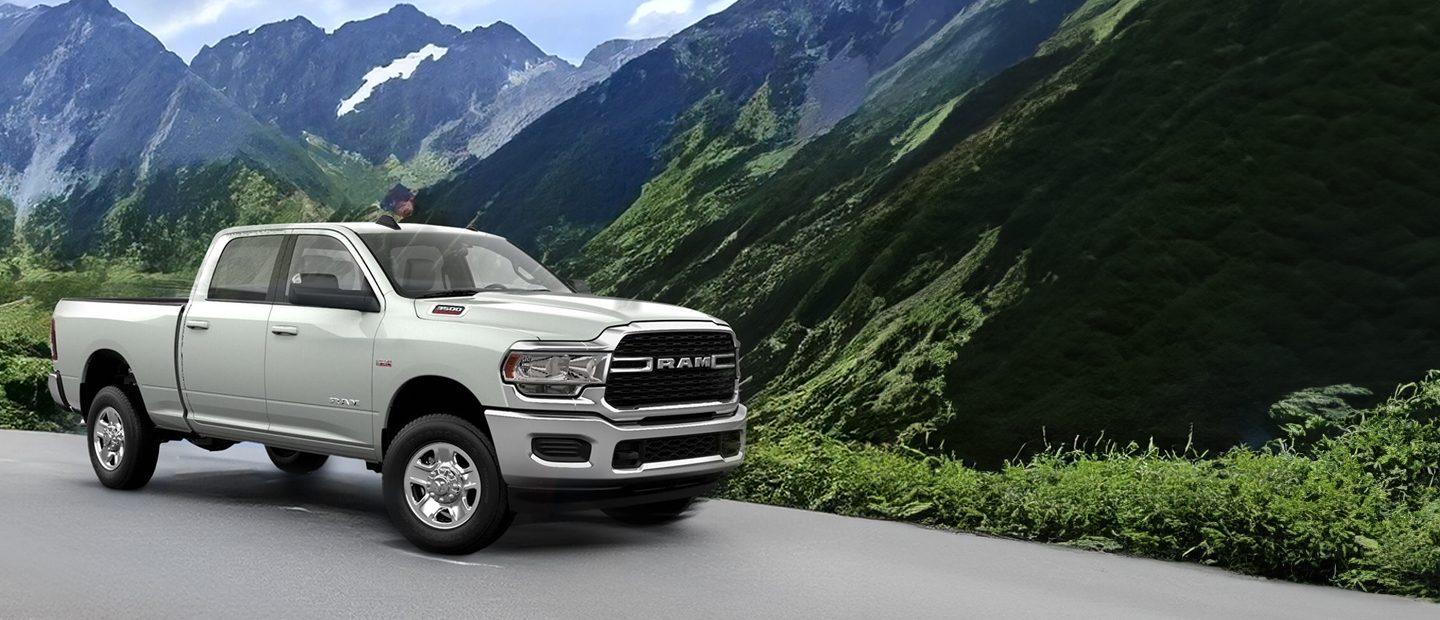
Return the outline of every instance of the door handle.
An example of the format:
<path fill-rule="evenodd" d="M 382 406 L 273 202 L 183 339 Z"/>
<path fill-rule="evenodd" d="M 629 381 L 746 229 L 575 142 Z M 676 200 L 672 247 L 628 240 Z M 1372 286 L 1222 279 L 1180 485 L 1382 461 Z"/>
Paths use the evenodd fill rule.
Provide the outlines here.
<path fill-rule="evenodd" d="M 186 320 L 185 325 L 188 329 L 205 330 L 209 329 L 209 322 L 202 320 Z"/>
<path fill-rule="evenodd" d="M 288 335 L 293 336 L 298 335 L 298 328 L 294 326 L 282 325 L 275 325 L 270 327 L 270 331 L 274 334 L 279 335 Z"/>

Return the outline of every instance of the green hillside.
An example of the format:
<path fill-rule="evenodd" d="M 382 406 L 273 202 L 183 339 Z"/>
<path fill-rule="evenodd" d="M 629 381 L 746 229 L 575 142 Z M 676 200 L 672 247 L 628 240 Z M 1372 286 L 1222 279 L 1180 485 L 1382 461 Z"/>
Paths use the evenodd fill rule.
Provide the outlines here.
<path fill-rule="evenodd" d="M 267 223 L 315 221 L 354 216 L 376 201 L 397 180 L 411 181 L 434 174 L 397 164 L 376 167 L 316 137 L 306 135 L 305 140 L 258 159 L 248 157 L 191 166 L 144 171 L 123 167 L 34 206 L 19 227 L 18 240 L 26 252 L 45 267 L 78 267 L 81 257 L 130 260 L 138 269 L 165 273 L 192 268 L 198 263 L 214 234 L 227 226 Z M 12 240 L 16 235 L 4 235 L 7 226 L 14 230 L 13 216 L 8 221 L 0 210 L 0 235 Z"/>
<path fill-rule="evenodd" d="M 584 249 L 580 270 L 608 291 L 694 305 L 731 320 L 747 343 L 747 386 L 764 418 L 801 424 L 853 439 L 915 441 L 990 463 L 1049 439 L 1157 437 L 1161 442 L 1219 447 L 1272 434 L 1264 413 L 1280 396 L 1304 387 L 1349 382 L 1378 389 L 1433 366 L 1440 334 L 1431 318 L 1440 307 L 1440 243 L 1433 214 L 1440 184 L 1428 171 L 1440 164 L 1440 95 L 1431 76 L 1440 65 L 1440 6 L 1402 1 L 1274 3 L 1096 0 L 1076 11 L 1041 52 L 972 89 L 955 77 L 890 88 L 834 131 L 800 148 L 726 162 L 733 169 L 767 172 L 762 182 L 716 186 L 694 171 L 672 165 L 650 182 L 635 205 Z M 967 51 L 967 39 L 941 33 L 890 72 L 903 82 L 905 64 Z M 697 138 L 677 143 L 683 154 L 712 159 L 724 142 Z M 741 116 L 730 136 L 756 136 L 759 115 Z"/>
<path fill-rule="evenodd" d="M 431 221 L 461 225 L 473 219 L 484 229 L 501 234 L 554 260 L 574 255 L 579 245 L 622 213 L 632 221 L 643 220 L 650 210 L 685 209 L 668 217 L 685 227 L 706 226 L 735 194 L 747 193 L 781 166 L 799 143 L 825 131 L 868 95 L 885 90 L 907 56 L 938 38 L 956 39 L 969 48 L 964 55 L 933 59 L 933 73 L 903 76 L 910 81 L 930 83 L 943 74 L 947 89 L 962 89 L 1030 55 L 1081 0 L 998 1 L 994 0 L 936 0 L 844 2 L 829 0 L 772 0 L 740 3 L 683 32 L 617 71 L 611 78 L 552 110 L 492 155 L 421 195 L 419 208 Z M 618 253 L 636 249 L 634 243 L 612 235 Z M 630 233 L 648 239 L 674 236 L 661 230 Z"/>

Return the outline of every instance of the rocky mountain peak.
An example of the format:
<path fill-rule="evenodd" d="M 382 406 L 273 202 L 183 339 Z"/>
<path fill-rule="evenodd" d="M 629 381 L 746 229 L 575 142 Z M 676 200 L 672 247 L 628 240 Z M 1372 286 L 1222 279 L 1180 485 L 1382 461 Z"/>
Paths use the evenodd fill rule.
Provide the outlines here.
<path fill-rule="evenodd" d="M 412 15 L 429 16 L 413 5 L 408 3 L 400 3 L 395 5 L 384 14 L 389 15 L 400 16 L 405 15 Z"/>
<path fill-rule="evenodd" d="M 422 33 L 445 32 L 449 37 L 460 33 L 459 29 L 441 22 L 410 4 L 398 4 L 386 12 L 364 19 L 348 22 L 336 29 L 334 36 L 357 35 L 374 35 L 380 33 Z"/>
<path fill-rule="evenodd" d="M 600 44 L 587 54 L 581 65 L 582 69 L 599 68 L 604 68 L 608 71 L 613 72 L 626 63 L 642 55 L 663 43 L 666 37 L 634 40 L 628 39 L 614 39 Z"/>
<path fill-rule="evenodd" d="M 71 0 L 59 6 L 62 6 L 72 10 L 84 11 L 96 14 L 104 14 L 121 13 L 107 0 Z"/>

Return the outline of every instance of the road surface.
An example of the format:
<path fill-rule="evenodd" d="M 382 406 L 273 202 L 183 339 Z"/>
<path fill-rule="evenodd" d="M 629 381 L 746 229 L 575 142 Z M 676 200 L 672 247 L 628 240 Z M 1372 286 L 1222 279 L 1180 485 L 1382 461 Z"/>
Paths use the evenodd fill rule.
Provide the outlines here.
<path fill-rule="evenodd" d="M 521 519 L 497 544 L 472 556 L 440 557 L 417 552 L 391 528 L 381 503 L 379 478 L 356 461 L 334 459 L 315 475 L 293 476 L 273 469 L 259 446 L 244 444 L 213 454 L 183 443 L 164 444 L 156 477 L 138 493 L 106 490 L 94 478 L 80 437 L 0 430 L 0 617 L 179 617 L 712 618 L 824 617 L 829 618 L 1387 618 L 1440 618 L 1440 604 L 1244 577 L 1205 567 L 1122 557 L 1053 546 L 936 531 L 908 525 L 724 501 L 706 501 L 690 518 L 665 526 L 645 528 L 617 525 L 595 512 L 542 521 Z"/>

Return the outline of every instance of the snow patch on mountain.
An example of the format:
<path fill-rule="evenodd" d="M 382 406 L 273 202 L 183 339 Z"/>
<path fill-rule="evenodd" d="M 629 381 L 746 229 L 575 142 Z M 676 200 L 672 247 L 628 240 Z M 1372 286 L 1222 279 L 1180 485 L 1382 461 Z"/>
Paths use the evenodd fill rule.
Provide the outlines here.
<path fill-rule="evenodd" d="M 386 65 L 374 68 L 367 72 L 359 89 L 349 97 L 341 101 L 336 113 L 337 118 L 355 110 L 356 106 L 368 99 L 378 86 L 393 79 L 401 79 L 408 80 L 424 60 L 439 60 L 448 52 L 448 48 L 428 44 L 421 49 L 397 59 Z"/>

